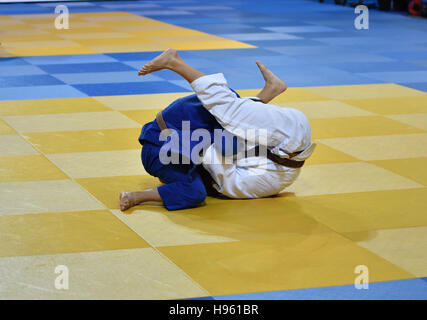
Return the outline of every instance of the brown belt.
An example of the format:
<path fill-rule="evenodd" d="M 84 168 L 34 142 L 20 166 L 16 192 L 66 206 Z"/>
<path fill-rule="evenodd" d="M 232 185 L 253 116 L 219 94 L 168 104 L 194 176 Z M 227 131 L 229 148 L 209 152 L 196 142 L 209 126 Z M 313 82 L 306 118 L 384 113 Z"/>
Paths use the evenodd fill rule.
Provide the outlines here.
<path fill-rule="evenodd" d="M 299 168 L 303 166 L 305 161 L 299 161 L 293 160 L 286 158 L 282 158 L 274 154 L 269 150 L 267 148 L 267 158 L 276 163 L 280 165 L 281 165 L 293 168 Z M 163 112 L 159 112 L 156 116 L 156 121 L 161 131 L 168 129 L 168 128 L 163 118 L 162 113 Z M 255 153 L 259 155 L 259 147 L 258 145 L 255 149 Z M 293 153 L 289 155 L 292 157 L 295 156 L 299 153 Z"/>
<path fill-rule="evenodd" d="M 267 158 L 276 163 L 287 167 L 295 168 L 299 168 L 303 166 L 305 162 L 306 161 L 299 161 L 293 160 L 286 158 L 281 158 L 281 157 L 277 155 L 272 153 L 268 148 L 267 151 Z M 294 153 L 289 155 L 292 156 L 292 157 L 297 155 L 299 153 Z M 256 150 L 260 148 L 257 145 Z"/>
<path fill-rule="evenodd" d="M 164 121 L 162 114 L 162 112 L 158 112 L 156 116 L 156 121 L 158 125 L 161 130 L 162 131 L 168 129 L 166 123 Z"/>

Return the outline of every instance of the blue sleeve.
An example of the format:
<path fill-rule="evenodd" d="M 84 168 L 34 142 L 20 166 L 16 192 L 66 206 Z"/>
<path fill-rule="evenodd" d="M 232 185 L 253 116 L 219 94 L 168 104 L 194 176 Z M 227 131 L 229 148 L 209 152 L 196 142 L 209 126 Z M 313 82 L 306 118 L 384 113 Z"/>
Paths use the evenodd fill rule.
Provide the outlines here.
<path fill-rule="evenodd" d="M 205 187 L 199 174 L 195 172 L 191 175 L 191 179 L 181 181 L 177 181 L 163 185 L 158 187 L 158 191 L 162 199 L 165 206 L 168 210 L 177 210 L 187 208 L 194 207 L 204 201 L 207 195 Z"/>

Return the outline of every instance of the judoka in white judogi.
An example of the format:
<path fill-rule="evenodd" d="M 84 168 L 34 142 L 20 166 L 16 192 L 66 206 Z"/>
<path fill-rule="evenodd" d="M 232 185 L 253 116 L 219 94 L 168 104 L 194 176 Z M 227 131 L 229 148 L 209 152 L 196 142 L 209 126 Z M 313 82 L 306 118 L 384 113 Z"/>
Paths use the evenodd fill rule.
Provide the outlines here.
<path fill-rule="evenodd" d="M 266 87 L 258 94 L 258 98 L 242 98 L 234 90 L 230 89 L 222 73 L 205 75 L 184 62 L 172 48 L 148 63 L 139 71 L 139 75 L 143 75 L 166 68 L 176 72 L 185 78 L 191 85 L 195 94 L 176 100 L 157 115 L 156 119 L 143 126 L 139 140 L 142 145 L 141 157 L 145 170 L 150 174 L 160 179 L 165 184 L 148 190 L 121 193 L 121 209 L 125 210 L 132 206 L 147 201 L 161 201 L 169 211 L 197 206 L 211 190 L 230 198 L 257 198 L 271 196 L 279 193 L 294 182 L 300 173 L 302 164 L 313 152 L 317 145 L 311 141 L 311 128 L 308 120 L 303 113 L 293 108 L 285 108 L 260 102 L 260 96 L 272 97 L 286 90 L 286 85 L 259 62 L 257 63 L 266 81 Z M 267 83 L 269 75 L 281 82 L 285 88 L 278 93 L 269 91 Z M 232 153 L 228 152 L 221 141 L 216 140 L 216 133 L 219 130 L 232 139 Z"/>

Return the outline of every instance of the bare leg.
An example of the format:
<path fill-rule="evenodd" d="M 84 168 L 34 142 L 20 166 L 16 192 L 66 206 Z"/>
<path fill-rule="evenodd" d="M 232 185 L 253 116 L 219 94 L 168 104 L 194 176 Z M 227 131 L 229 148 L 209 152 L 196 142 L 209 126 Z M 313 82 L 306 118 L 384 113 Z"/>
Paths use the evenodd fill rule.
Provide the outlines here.
<path fill-rule="evenodd" d="M 120 211 L 124 211 L 136 205 L 149 201 L 157 201 L 162 202 L 162 200 L 158 192 L 157 188 L 151 188 L 153 189 L 142 190 L 144 191 L 122 192 L 120 194 Z"/>
<path fill-rule="evenodd" d="M 146 64 L 139 70 L 138 75 L 145 75 L 157 71 L 164 69 L 168 69 L 177 73 L 190 83 L 199 78 L 206 75 L 195 69 L 186 63 L 178 54 L 175 49 L 168 49 L 160 55 L 155 58 Z"/>
<path fill-rule="evenodd" d="M 159 70 L 168 69 L 177 73 L 190 83 L 199 78 L 205 75 L 189 65 L 177 54 L 176 50 L 170 48 L 143 66 L 138 73 L 139 76 L 148 74 Z M 120 193 L 120 209 L 124 211 L 134 206 L 147 201 L 156 201 L 163 202 L 158 192 L 157 188 L 141 191 L 125 192 Z"/>
<path fill-rule="evenodd" d="M 267 103 L 274 99 L 277 96 L 284 92 L 287 88 L 286 84 L 276 76 L 259 61 L 255 61 L 260 70 L 264 78 L 265 82 L 265 86 L 262 90 L 257 96 L 259 98 L 265 103 Z"/>
<path fill-rule="evenodd" d="M 201 72 L 188 65 L 178 54 L 175 49 L 169 49 L 146 64 L 139 70 L 138 75 L 146 75 L 153 72 L 165 69 L 168 69 L 177 73 L 180 75 L 191 84 L 195 80 L 205 75 Z M 274 74 L 258 61 L 256 62 L 266 82 L 264 89 L 257 95 L 263 102 L 267 103 L 286 90 L 286 84 L 274 75 Z M 120 195 L 120 209 L 124 211 L 134 206 L 147 201 L 156 201 L 163 202 L 158 192 L 157 188 L 147 190 L 128 192 L 122 192 Z"/>
<path fill-rule="evenodd" d="M 191 83 L 198 78 L 206 75 L 187 64 L 180 56 L 179 56 L 175 49 L 170 48 L 146 64 L 139 70 L 138 75 L 146 75 L 153 72 L 165 69 L 168 69 L 177 73 L 190 83 Z M 263 76 L 266 83 L 262 91 L 257 95 L 264 103 L 268 103 L 278 95 L 284 92 L 287 88 L 285 83 L 276 76 L 260 62 L 256 61 L 257 64 Z"/>

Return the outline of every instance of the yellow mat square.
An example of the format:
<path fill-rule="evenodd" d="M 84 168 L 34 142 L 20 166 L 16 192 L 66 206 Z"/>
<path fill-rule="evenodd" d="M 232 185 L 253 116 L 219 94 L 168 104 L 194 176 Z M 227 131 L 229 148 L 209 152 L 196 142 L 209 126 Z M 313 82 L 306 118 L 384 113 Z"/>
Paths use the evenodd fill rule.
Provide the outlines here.
<path fill-rule="evenodd" d="M 6 299 L 175 299 L 205 296 L 209 294 L 192 280 L 176 266 L 151 248 L 142 248 L 140 249 L 130 249 L 36 256 L 7 258 L 0 258 L 0 276 L 2 280 L 2 297 Z M 58 265 L 67 266 L 69 273 L 69 290 L 57 290 L 54 285 L 56 278 L 60 275 L 53 272 Z"/>
<path fill-rule="evenodd" d="M 129 191 L 142 190 L 155 187 L 160 185 L 159 180 L 149 175 L 141 175 L 137 176 L 132 176 L 107 177 L 99 178 L 93 178 L 77 179 L 76 181 L 101 202 L 110 209 L 120 209 L 119 198 L 120 191 Z M 128 213 L 133 212 L 130 209 Z"/>
<path fill-rule="evenodd" d="M 34 15 L 28 15 L 29 17 L 22 15 L 13 15 L 9 16 L 17 23 L 1 25 L 11 30 L 37 30 L 44 35 L 40 38 L 22 38 L 22 33 L 9 34 L 7 41 L 2 41 L 2 45 L 6 51 L 18 56 L 51 55 L 84 54 L 92 53 L 115 52 L 160 51 L 170 47 L 174 47 L 180 50 L 222 49 L 241 48 L 256 48 L 256 46 L 186 28 L 176 26 L 123 11 L 118 15 L 106 15 L 102 12 L 94 12 L 92 13 L 73 13 L 70 17 L 70 29 L 56 30 L 53 24 L 56 18 L 56 14 Z M 87 36 L 83 37 L 69 36 L 74 34 L 83 33 L 87 34 L 118 32 L 122 33 L 118 36 L 102 37 L 93 37 Z M 145 35 L 134 34 L 135 30 L 139 31 L 150 30 L 155 32 L 160 30 L 160 34 Z M 160 36 L 165 29 L 171 31 L 168 35 Z"/>
<path fill-rule="evenodd" d="M 427 228 L 425 225 L 424 227 L 408 228 L 385 230 L 380 230 L 370 233 L 368 238 L 357 242 L 357 244 L 371 251 L 384 258 L 403 269 L 419 277 L 427 277 Z M 347 236 L 351 238 L 353 237 L 358 238 L 358 235 L 348 234 Z"/>
<path fill-rule="evenodd" d="M 85 30 L 82 30 L 78 33 L 72 33 L 58 34 L 57 36 L 62 38 L 64 39 L 68 39 L 76 41 L 80 39 L 98 39 L 117 38 L 132 38 L 132 35 L 127 33 L 116 32 L 112 31 L 108 32 L 101 32 L 87 33 L 83 31 Z M 75 27 L 73 23 L 73 28 Z"/>
<path fill-rule="evenodd" d="M 8 25 L 4 25 L 4 23 L 2 26 L 2 30 L 7 30 L 8 37 L 9 36 L 15 35 L 19 37 L 25 35 L 37 35 L 35 36 L 41 35 L 45 35 L 49 33 L 45 31 L 40 29 L 29 29 L 29 25 L 25 24 L 13 25 L 15 24 Z M 14 37 L 9 39 L 14 40 Z"/>
<path fill-rule="evenodd" d="M 303 168 L 299 177 L 291 186 L 285 189 L 288 192 L 293 192 L 298 196 L 303 196 L 342 193 L 360 192 L 386 190 L 416 188 L 424 187 L 423 185 L 379 167 L 365 162 L 352 162 L 350 163 L 339 163 L 312 165 Z"/>
<path fill-rule="evenodd" d="M 6 49 L 12 52 L 15 50 L 26 49 L 26 50 L 33 49 L 39 49 L 49 47 L 55 48 L 68 47 L 72 47 L 80 45 L 78 43 L 73 41 L 60 39 L 60 40 L 38 41 L 33 41 L 32 39 L 29 41 L 15 41 L 17 42 L 10 41 L 2 42 L 2 45 L 4 45 Z"/>
<path fill-rule="evenodd" d="M 419 113 L 417 114 L 409 114 L 391 115 L 387 116 L 388 118 L 405 123 L 410 125 L 421 129 L 425 131 L 427 131 L 427 113 Z"/>
<path fill-rule="evenodd" d="M 235 239 L 217 234 L 211 234 L 203 230 L 197 229 L 197 220 L 194 222 L 194 217 L 190 215 L 187 219 L 181 219 L 185 222 L 178 223 L 174 214 L 159 206 L 155 207 L 151 205 L 142 205 L 135 209 L 130 213 L 117 210 L 111 210 L 112 213 L 124 223 L 153 246 L 183 245 L 192 244 L 218 242 L 225 242 L 236 241 Z"/>
<path fill-rule="evenodd" d="M 239 90 L 234 90 L 242 97 L 253 97 L 257 96 L 257 94 L 263 89 L 241 89 Z"/>
<path fill-rule="evenodd" d="M 91 112 L 104 111 L 111 111 L 111 109 L 92 98 L 86 97 L 81 98 L 74 98 L 52 99 L 24 100 L 0 101 L 0 116 L 15 116 L 24 115 L 43 114 L 66 113 Z"/>
<path fill-rule="evenodd" d="M 379 84 L 357 85 L 330 86 L 312 87 L 306 88 L 311 92 L 334 99 L 358 99 L 379 98 L 400 97 L 423 96 L 427 95 L 424 92 L 399 85 L 390 83 L 391 84 Z"/>
<path fill-rule="evenodd" d="M 8 24 L 2 23 L 1 28 L 2 26 L 2 30 L 7 31 L 10 35 L 9 30 L 13 31 L 11 30 L 19 31 L 23 30 L 23 31 L 29 27 L 29 25 L 24 23 L 14 23 Z"/>
<path fill-rule="evenodd" d="M 205 205 L 194 209 L 189 209 L 170 212 L 163 208 L 155 208 L 143 205 L 137 207 L 130 215 L 127 211 L 123 213 L 118 210 L 112 212 L 127 225 L 154 246 L 163 246 L 232 241 L 267 238 L 274 238 L 293 234 L 306 235 L 326 231 L 324 226 L 300 212 L 298 205 L 293 202 L 284 201 L 279 197 L 268 199 L 242 200 L 220 200 L 208 198 Z M 260 212 L 262 212 L 262 223 L 260 223 Z"/>
<path fill-rule="evenodd" d="M 2 36 L 2 40 L 6 41 L 4 42 L 11 41 L 17 42 L 22 41 L 26 42 L 29 41 L 53 41 L 64 40 L 63 38 L 56 36 L 58 35 L 48 33 L 34 34 L 21 34 L 23 35 L 9 34 Z"/>
<path fill-rule="evenodd" d="M 46 156 L 72 178 L 87 178 L 96 177 L 119 176 L 144 174 L 146 173 L 141 162 L 140 154 L 142 150 L 138 149 L 133 150 L 108 151 L 76 153 L 50 154 Z"/>
<path fill-rule="evenodd" d="M 0 202 L 2 205 L 1 215 L 32 213 L 75 211 L 93 210 L 106 209 L 79 185 L 73 181 L 69 180 L 52 180 L 50 181 L 7 182 L 0 182 Z"/>
<path fill-rule="evenodd" d="M 410 278 L 414 276 L 348 240 L 336 234 L 331 232 L 318 234 L 300 235 L 296 234 L 274 239 L 248 240 L 235 242 L 163 247 L 158 249 L 192 278 L 199 283 L 212 295 L 219 295 L 305 288 L 353 284 L 357 275 L 354 274 L 355 267 L 362 264 L 368 266 L 370 273 L 370 281 L 384 281 L 397 279 Z"/>
<path fill-rule="evenodd" d="M 316 146 L 315 150 L 311 156 L 306 160 L 306 165 L 319 164 L 335 163 L 354 162 L 360 161 L 360 159 L 351 156 L 318 142 Z"/>
<path fill-rule="evenodd" d="M 312 119 L 321 118 L 337 118 L 346 117 L 369 116 L 376 115 L 367 111 L 347 104 L 336 100 L 324 100 L 322 101 L 305 101 L 301 102 L 297 101 L 293 102 L 278 103 L 279 106 L 285 107 L 289 107 L 297 109 L 303 112 L 307 117 Z"/>
<path fill-rule="evenodd" d="M 1 119 L 0 120 L 0 134 L 14 134 L 17 132 L 14 129 L 9 126 L 6 122 Z"/>
<path fill-rule="evenodd" d="M 109 46 L 113 44 L 116 46 L 127 45 L 134 45 L 153 44 L 154 42 L 150 40 L 142 38 L 132 37 L 134 36 L 130 36 L 128 37 L 106 38 L 85 39 L 77 40 L 73 40 L 80 45 L 89 47 L 96 46 Z"/>
<path fill-rule="evenodd" d="M 0 256 L 21 256 L 91 251 L 112 250 L 130 248 L 141 248 L 149 246 L 146 242 L 108 211 L 87 211 L 83 212 L 69 212 L 0 216 Z"/>
<path fill-rule="evenodd" d="M 156 119 L 156 114 L 162 110 L 163 109 L 146 109 L 144 110 L 133 110 L 121 111 L 124 115 L 133 120 L 137 122 L 141 125 L 143 125 Z"/>
<path fill-rule="evenodd" d="M 159 51 L 163 51 L 169 48 L 168 46 L 159 43 L 149 42 L 143 43 L 124 44 L 116 45 L 88 45 L 89 49 L 99 53 L 100 52 L 111 53 L 134 52 L 146 52 Z"/>
<path fill-rule="evenodd" d="M 3 117 L 6 122 L 12 127 L 19 132 L 44 132 L 94 130 L 128 128 L 140 128 L 139 124 L 120 113 L 116 111 L 105 111 L 103 112 L 91 112 L 56 114 L 30 115 L 20 116 L 11 116 Z M 31 126 L 27 125 L 31 122 Z"/>
<path fill-rule="evenodd" d="M 6 47 L 5 49 L 15 56 L 32 56 L 53 55 L 66 55 L 71 54 L 75 55 L 80 54 L 90 54 L 97 53 L 97 51 L 76 44 L 72 46 L 52 47 L 44 46 L 46 47 L 14 48 Z"/>
<path fill-rule="evenodd" d="M 320 139 L 321 143 L 345 153 L 357 158 L 364 160 L 380 160 L 391 159 L 410 158 L 427 157 L 427 134 L 422 133 L 420 134 L 391 135 L 364 137 Z"/>
<path fill-rule="evenodd" d="M 384 98 L 362 99 L 356 99 L 342 100 L 344 102 L 362 109 L 380 114 L 402 114 L 419 113 L 427 111 L 427 95 L 421 95 L 419 96 L 408 96 L 402 97 Z"/>
<path fill-rule="evenodd" d="M 330 98 L 325 95 L 321 93 L 316 93 L 311 91 L 306 88 L 296 88 L 290 87 L 292 88 L 288 88 L 285 92 L 278 96 L 269 103 L 274 104 L 275 104 L 291 102 L 306 101 L 314 101 L 327 100 L 331 100 Z"/>
<path fill-rule="evenodd" d="M 39 30 L 44 30 L 47 32 L 52 32 L 57 35 L 59 36 L 63 35 L 67 35 L 83 33 L 88 34 L 95 34 L 109 32 L 113 32 L 117 31 L 112 27 L 114 26 L 103 26 L 94 22 L 84 21 L 73 21 L 73 23 L 72 28 L 68 29 L 52 30 L 52 28 L 42 28 Z"/>
<path fill-rule="evenodd" d="M 126 110 L 157 109 L 164 109 L 175 100 L 180 98 L 191 94 L 191 92 L 183 92 L 181 93 L 174 93 L 152 94 L 131 95 L 111 96 L 101 96 L 93 97 L 94 99 L 111 108 L 117 110 Z"/>
<path fill-rule="evenodd" d="M 402 176 L 406 177 L 423 185 L 427 186 L 427 157 L 420 158 L 398 159 L 387 160 L 383 160 L 371 161 L 369 162 L 386 169 Z"/>
<path fill-rule="evenodd" d="M 343 137 L 374 136 L 381 135 L 400 134 L 419 133 L 424 131 L 418 128 L 392 120 L 382 116 L 365 116 L 363 117 L 350 117 L 338 118 L 316 119 L 310 119 L 310 122 L 312 130 L 313 139 L 319 139 Z"/>
<path fill-rule="evenodd" d="M 25 139 L 35 146 L 45 154 L 53 153 L 88 152 L 137 149 L 141 147 L 138 138 L 140 134 L 140 128 L 134 128 L 132 129 L 121 129 L 99 130 L 72 131 L 66 132 L 51 132 L 27 133 L 24 135 Z"/>
<path fill-rule="evenodd" d="M 339 233 L 350 232 L 369 231 L 381 229 L 420 226 L 427 226 L 427 217 L 425 213 L 427 210 L 427 203 L 419 200 L 427 197 L 427 188 L 417 188 L 419 189 L 395 190 L 369 192 L 351 193 L 328 195 L 305 197 L 299 197 L 287 198 L 285 201 L 294 202 L 300 207 L 300 211 L 310 216 L 331 228 Z"/>
<path fill-rule="evenodd" d="M 38 154 L 38 152 L 27 142 L 20 136 L 16 134 L 0 134 L 0 156 L 22 155 L 33 154 Z"/>
<path fill-rule="evenodd" d="M 42 155 L 23 155 L 19 156 L 8 156 L 0 157 L 0 182 L 23 181 L 50 180 L 59 180 L 68 178 L 62 171 Z"/>

